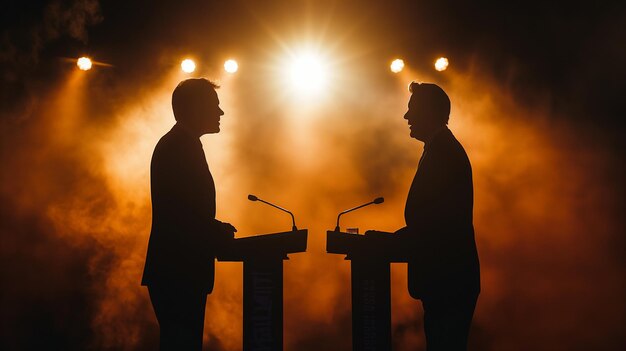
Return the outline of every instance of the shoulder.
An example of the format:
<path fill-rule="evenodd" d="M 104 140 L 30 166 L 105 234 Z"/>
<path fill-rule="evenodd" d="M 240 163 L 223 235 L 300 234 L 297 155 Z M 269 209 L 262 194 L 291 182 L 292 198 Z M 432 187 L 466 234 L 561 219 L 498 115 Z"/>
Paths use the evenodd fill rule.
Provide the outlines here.
<path fill-rule="evenodd" d="M 157 148 L 171 147 L 174 146 L 179 145 L 184 143 L 184 139 L 179 131 L 174 127 L 164 135 L 161 138 L 157 144 Z"/>
<path fill-rule="evenodd" d="M 470 167 L 470 161 L 464 148 L 449 129 L 446 129 L 433 141 L 430 152 L 438 156 L 437 158 L 444 160 L 447 164 L 452 164 L 464 167 Z"/>
<path fill-rule="evenodd" d="M 156 145 L 152 157 L 153 166 L 173 163 L 177 164 L 181 162 L 181 160 L 188 158 L 193 151 L 193 144 L 190 144 L 186 137 L 178 132 L 174 128 L 162 136 Z"/>
<path fill-rule="evenodd" d="M 187 135 L 175 126 L 168 132 L 164 135 L 160 139 L 155 147 L 155 153 L 180 152 L 194 149 L 196 145 L 192 139 Z"/>

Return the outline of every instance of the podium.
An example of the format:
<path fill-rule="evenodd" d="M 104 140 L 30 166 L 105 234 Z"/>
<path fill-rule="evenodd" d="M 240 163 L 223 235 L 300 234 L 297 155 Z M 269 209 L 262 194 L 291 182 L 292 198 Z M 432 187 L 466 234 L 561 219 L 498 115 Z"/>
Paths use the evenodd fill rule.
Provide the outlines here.
<path fill-rule="evenodd" d="M 391 233 L 375 232 L 363 235 L 332 231 L 327 231 L 327 253 L 340 254 L 346 254 L 346 260 L 351 260 L 352 312 L 352 349 L 356 351 L 390 351 L 392 346 L 391 341 L 391 311 L 390 266 L 391 262 L 407 262 L 405 255 L 401 253 L 398 240 Z"/>
<path fill-rule="evenodd" d="M 275 233 L 235 239 L 226 246 L 221 254 L 217 255 L 218 261 L 231 262 L 243 262 L 243 351 L 283 351 L 283 261 L 288 259 L 288 254 L 306 251 L 307 243 L 307 230 L 297 230 L 288 232 Z"/>

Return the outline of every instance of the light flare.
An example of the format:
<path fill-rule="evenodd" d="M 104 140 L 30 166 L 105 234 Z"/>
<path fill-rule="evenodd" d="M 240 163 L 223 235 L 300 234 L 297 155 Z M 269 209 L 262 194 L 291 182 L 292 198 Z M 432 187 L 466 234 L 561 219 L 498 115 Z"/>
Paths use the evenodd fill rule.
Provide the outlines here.
<path fill-rule="evenodd" d="M 404 68 L 405 64 L 403 60 L 401 59 L 396 59 L 394 60 L 393 60 L 390 66 L 390 69 L 393 73 L 397 73 L 401 72 Z"/>
<path fill-rule="evenodd" d="M 191 59 L 184 59 L 181 63 L 181 68 L 183 72 L 187 73 L 191 73 L 195 71 L 196 67 L 196 66 L 195 62 Z"/>
<path fill-rule="evenodd" d="M 229 60 L 225 61 L 224 66 L 225 71 L 232 74 L 238 71 L 238 66 L 239 68 L 237 61 L 233 59 L 227 59 Z"/>
<path fill-rule="evenodd" d="M 441 57 L 436 60 L 434 65 L 436 70 L 439 71 L 443 71 L 447 69 L 449 64 L 449 62 L 447 58 L 445 57 Z"/>
<path fill-rule="evenodd" d="M 321 90 L 325 86 L 327 78 L 327 73 L 325 67 L 322 65 L 321 60 L 318 56 L 311 54 L 302 54 L 304 55 L 297 56 L 290 67 L 290 74 L 292 85 L 300 90 L 308 92 L 316 92 Z"/>
<path fill-rule="evenodd" d="M 92 60 L 87 57 L 80 57 L 77 61 L 77 65 L 80 70 L 86 71 L 91 69 L 92 67 Z"/>

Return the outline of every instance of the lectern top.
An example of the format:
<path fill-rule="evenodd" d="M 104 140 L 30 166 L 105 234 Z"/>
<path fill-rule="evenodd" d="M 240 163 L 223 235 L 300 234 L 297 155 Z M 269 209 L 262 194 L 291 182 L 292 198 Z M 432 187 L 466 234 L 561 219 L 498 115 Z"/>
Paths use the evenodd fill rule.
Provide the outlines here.
<path fill-rule="evenodd" d="M 329 230 L 327 233 L 327 253 L 343 254 L 347 255 L 346 259 L 355 260 L 370 260 L 394 262 L 407 262 L 406 247 L 400 242 L 399 238 L 392 233 L 376 232 L 371 235 L 366 235 L 354 234 Z"/>
<path fill-rule="evenodd" d="M 308 229 L 302 229 L 300 230 L 266 234 L 234 239 L 225 246 L 222 252 L 217 255 L 218 260 L 223 261 L 245 261 L 275 259 L 287 259 L 287 255 L 291 253 L 306 252 L 307 244 Z"/>

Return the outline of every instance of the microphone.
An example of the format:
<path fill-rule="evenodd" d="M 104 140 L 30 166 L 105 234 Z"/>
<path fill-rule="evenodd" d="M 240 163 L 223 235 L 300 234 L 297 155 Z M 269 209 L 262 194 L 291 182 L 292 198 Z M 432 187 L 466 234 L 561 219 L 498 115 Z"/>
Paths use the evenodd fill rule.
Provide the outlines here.
<path fill-rule="evenodd" d="M 341 215 L 361 208 L 372 204 L 380 204 L 384 202 L 384 198 L 382 197 L 378 197 L 372 201 L 367 203 L 350 209 L 340 212 L 337 218 L 337 222 L 336 226 L 335 231 L 338 232 L 340 231 L 339 222 Z"/>
<path fill-rule="evenodd" d="M 293 226 L 292 227 L 292 231 L 296 231 L 298 230 L 296 226 L 295 219 L 293 213 L 283 208 L 273 204 L 261 199 L 254 195 L 250 194 L 249 196 L 248 194 L 248 200 L 253 201 L 259 201 L 271 206 L 288 213 L 290 214 L 292 218 L 292 222 Z"/>

